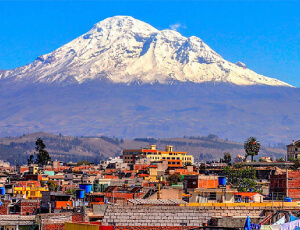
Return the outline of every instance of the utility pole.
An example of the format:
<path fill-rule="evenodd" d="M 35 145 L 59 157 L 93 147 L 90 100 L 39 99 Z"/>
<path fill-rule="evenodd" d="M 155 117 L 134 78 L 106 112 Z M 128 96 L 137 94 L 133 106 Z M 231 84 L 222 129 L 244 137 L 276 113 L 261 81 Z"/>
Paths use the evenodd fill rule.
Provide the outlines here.
<path fill-rule="evenodd" d="M 160 179 L 159 181 L 159 188 L 158 195 L 158 199 L 160 199 Z"/>
<path fill-rule="evenodd" d="M 286 197 L 288 197 L 288 178 L 289 180 L 288 175 L 288 165 L 286 168 Z"/>

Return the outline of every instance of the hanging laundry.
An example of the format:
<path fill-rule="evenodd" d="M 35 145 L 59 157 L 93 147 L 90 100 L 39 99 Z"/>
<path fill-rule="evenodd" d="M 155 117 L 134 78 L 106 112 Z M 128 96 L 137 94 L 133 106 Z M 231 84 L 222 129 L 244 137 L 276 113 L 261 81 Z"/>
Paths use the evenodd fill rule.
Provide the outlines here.
<path fill-rule="evenodd" d="M 280 224 L 278 225 L 261 225 L 261 226 L 260 230 L 281 230 L 281 225 Z"/>
<path fill-rule="evenodd" d="M 281 230 L 281 224 L 277 225 L 271 225 L 271 229 L 274 230 Z"/>
<path fill-rule="evenodd" d="M 294 230 L 299 227 L 300 227 L 300 220 L 296 220 L 288 223 L 281 224 L 281 230 Z"/>
<path fill-rule="evenodd" d="M 271 225 L 261 225 L 261 230 L 272 230 Z"/>
<path fill-rule="evenodd" d="M 281 224 L 277 224 L 275 225 L 271 225 L 272 230 L 281 230 Z"/>
<path fill-rule="evenodd" d="M 273 224 L 274 225 L 278 225 L 286 223 L 285 222 L 285 216 L 283 216 L 283 217 L 278 220 L 278 221 Z"/>
<path fill-rule="evenodd" d="M 290 215 L 290 222 L 294 221 L 299 219 L 299 218 L 291 214 Z"/>
<path fill-rule="evenodd" d="M 261 225 L 259 224 L 255 224 L 251 223 L 251 229 L 254 230 L 260 230 L 261 229 Z"/>
<path fill-rule="evenodd" d="M 252 230 L 251 225 L 251 221 L 249 216 L 247 216 L 245 223 L 244 229 L 247 230 Z"/>

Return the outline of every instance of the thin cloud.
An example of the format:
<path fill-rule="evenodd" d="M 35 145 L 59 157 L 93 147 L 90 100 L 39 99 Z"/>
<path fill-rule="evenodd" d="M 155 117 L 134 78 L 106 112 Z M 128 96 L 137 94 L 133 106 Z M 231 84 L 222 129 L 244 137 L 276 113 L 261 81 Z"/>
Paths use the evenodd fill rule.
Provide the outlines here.
<path fill-rule="evenodd" d="M 176 23 L 174 24 L 173 24 L 169 26 L 171 30 L 178 31 L 178 29 L 182 28 L 186 28 L 186 26 L 185 26 L 180 23 Z"/>

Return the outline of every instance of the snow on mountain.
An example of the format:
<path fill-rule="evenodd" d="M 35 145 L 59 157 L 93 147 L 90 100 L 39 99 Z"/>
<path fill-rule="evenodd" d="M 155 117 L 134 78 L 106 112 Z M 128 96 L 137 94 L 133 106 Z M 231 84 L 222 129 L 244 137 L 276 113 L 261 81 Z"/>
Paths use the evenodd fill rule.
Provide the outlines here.
<path fill-rule="evenodd" d="M 158 30 L 146 23 L 127 16 L 116 16 L 104 20 L 94 25 L 90 31 L 51 53 L 39 57 L 31 64 L 11 70 L 0 73 L 0 80 L 15 81 L 71 83 L 82 83 L 89 80 L 104 80 L 113 82 L 130 84 L 135 82 L 144 83 L 155 83 L 170 84 L 175 81 L 200 83 L 207 82 L 222 82 L 239 85 L 256 85 L 287 86 L 291 85 L 278 80 L 260 75 L 249 69 L 241 62 L 234 64 L 225 60 L 199 38 L 193 36 L 188 38 L 173 30 Z"/>

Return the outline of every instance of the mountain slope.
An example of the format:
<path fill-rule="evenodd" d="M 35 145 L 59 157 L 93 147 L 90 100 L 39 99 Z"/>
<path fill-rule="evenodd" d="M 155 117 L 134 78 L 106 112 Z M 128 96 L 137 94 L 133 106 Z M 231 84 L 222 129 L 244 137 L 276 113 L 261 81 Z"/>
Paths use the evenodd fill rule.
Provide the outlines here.
<path fill-rule="evenodd" d="M 25 133 L 41 131 L 79 136 L 116 136 L 125 138 L 146 137 L 156 137 L 161 138 L 187 135 L 192 136 L 206 135 L 210 133 L 216 134 L 223 138 L 234 140 L 243 141 L 250 136 L 255 136 L 263 142 L 288 142 L 299 139 L 298 131 L 300 127 L 300 89 L 287 87 L 253 86 L 241 86 L 184 83 L 170 85 L 158 84 L 129 85 L 104 83 L 84 83 L 77 85 L 68 85 L 57 87 L 56 85 L 40 84 L 25 86 L 21 88 L 11 85 L 0 85 L 0 136 L 13 136 Z"/>
<path fill-rule="evenodd" d="M 176 82 L 188 82 L 201 83 L 205 82 L 226 83 L 240 85 L 254 85 L 291 86 L 286 83 L 260 75 L 250 70 L 241 62 L 234 64 L 225 60 L 199 38 L 193 36 L 188 38 L 183 36 L 176 31 L 168 30 L 159 31 L 148 24 L 127 16 L 118 16 L 108 18 L 94 25 L 90 31 L 51 53 L 39 57 L 31 64 L 11 70 L 0 73 L 0 82 L 22 81 L 31 83 L 35 82 L 69 84 L 81 83 L 93 80 L 117 83 L 133 84 L 137 82 L 141 84 L 146 83 L 153 84 L 157 82 L 163 84 L 172 84 Z"/>
<path fill-rule="evenodd" d="M 196 160 L 202 161 L 222 158 L 224 152 L 229 151 L 232 155 L 233 159 L 238 154 L 244 155 L 243 144 L 215 138 L 204 137 L 188 138 L 149 139 L 145 138 L 139 138 L 132 140 L 126 140 L 114 138 L 110 138 L 105 136 L 99 137 L 76 137 L 50 134 L 41 132 L 14 137 L 0 138 L 0 160 L 6 160 L 13 164 L 26 164 L 29 155 L 34 153 L 35 149 L 35 142 L 39 137 L 43 140 L 50 155 L 53 160 L 57 159 L 66 162 L 71 161 L 76 162 L 81 160 L 85 160 L 97 163 L 98 164 L 100 160 L 117 155 L 121 155 L 122 149 L 128 149 L 146 147 L 150 144 L 156 144 L 158 149 L 164 149 L 166 145 L 173 145 L 175 150 L 180 151 L 186 151 L 190 154 L 193 154 Z M 262 147 L 259 156 L 269 155 L 274 159 L 285 156 L 285 149 L 271 148 Z"/>

